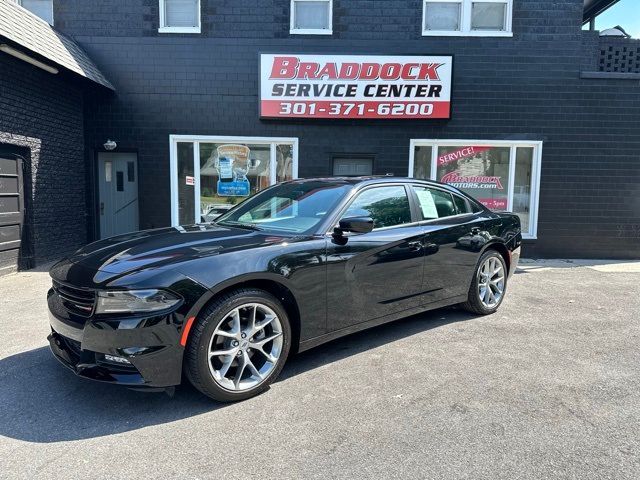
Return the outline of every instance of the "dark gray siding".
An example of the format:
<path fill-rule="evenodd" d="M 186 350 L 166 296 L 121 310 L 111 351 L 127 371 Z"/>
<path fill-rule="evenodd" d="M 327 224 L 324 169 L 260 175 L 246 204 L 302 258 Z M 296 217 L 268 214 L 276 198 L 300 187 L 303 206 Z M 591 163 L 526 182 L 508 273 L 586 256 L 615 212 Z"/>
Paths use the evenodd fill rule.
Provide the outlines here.
<path fill-rule="evenodd" d="M 202 0 L 203 32 L 200 36 L 157 34 L 158 0 L 111 1 L 75 0 L 56 6 L 56 25 L 80 42 L 118 90 L 116 96 L 92 97 L 88 103 L 87 136 L 90 147 L 98 147 L 108 138 L 115 138 L 122 148 L 138 150 L 140 166 L 141 228 L 164 226 L 170 222 L 169 175 L 169 134 L 283 136 L 300 138 L 300 176 L 330 175 L 332 156 L 337 153 L 365 153 L 375 155 L 374 173 L 407 174 L 410 138 L 510 139 L 544 141 L 538 240 L 528 245 L 525 254 L 539 256 L 640 258 L 640 87 L 635 80 L 581 80 L 579 72 L 597 56 L 597 41 L 580 31 L 583 0 L 514 0 L 513 38 L 421 37 L 421 2 L 417 0 L 334 0 L 334 36 L 289 36 L 289 0 Z M 454 54 L 453 118 L 449 121 L 260 121 L 258 117 L 258 53 L 262 51 L 303 53 Z"/>
<path fill-rule="evenodd" d="M 27 195 L 25 228 L 30 234 L 30 245 L 23 244 L 21 264 L 27 266 L 52 260 L 71 252 L 87 242 L 83 124 L 83 92 L 64 74 L 53 75 L 0 52 L 0 145 L 10 145 L 23 147 L 20 152 L 27 160 L 25 179 Z"/>

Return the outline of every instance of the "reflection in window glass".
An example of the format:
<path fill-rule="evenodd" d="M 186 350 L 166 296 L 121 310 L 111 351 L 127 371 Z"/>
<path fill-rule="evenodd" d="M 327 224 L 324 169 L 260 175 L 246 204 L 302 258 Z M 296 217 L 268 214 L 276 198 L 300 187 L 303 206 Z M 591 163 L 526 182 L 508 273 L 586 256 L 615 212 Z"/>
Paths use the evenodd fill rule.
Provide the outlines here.
<path fill-rule="evenodd" d="M 278 144 L 276 147 L 276 182 L 278 183 L 288 181 L 293 179 L 293 146 L 290 144 Z"/>
<path fill-rule="evenodd" d="M 498 31 L 503 31 L 507 29 L 505 24 L 507 4 L 502 2 L 491 3 L 483 2 L 472 2 L 472 9 L 471 30 Z"/>
<path fill-rule="evenodd" d="M 432 152 L 433 148 L 430 146 L 416 146 L 414 154 L 414 166 L 413 177 L 419 179 L 431 179 L 431 166 Z"/>
<path fill-rule="evenodd" d="M 270 185 L 270 144 L 236 144 L 200 143 L 200 198 L 202 215 L 206 215 L 209 210 L 218 208 L 224 205 L 234 205 Z"/>
<path fill-rule="evenodd" d="M 517 148 L 513 198 L 513 206 L 512 211 L 520 217 L 523 232 L 528 232 L 530 228 L 531 193 L 532 175 L 533 153 L 533 148 L 528 147 Z"/>
<path fill-rule="evenodd" d="M 459 2 L 430 2 L 428 0 L 425 4 L 425 22 L 424 29 L 434 31 L 459 31 L 461 26 L 461 7 L 463 5 Z"/>
<path fill-rule="evenodd" d="M 193 143 L 187 143 L 181 142 L 177 144 L 178 168 L 178 201 L 179 225 L 194 224 L 195 214 L 194 186 L 192 181 L 194 173 L 194 148 Z"/>
<path fill-rule="evenodd" d="M 411 216 L 409 202 L 404 186 L 390 186 L 388 187 L 372 188 L 361 193 L 354 201 L 343 216 L 343 218 L 366 216 L 364 217 L 371 217 L 374 221 L 374 228 L 379 228 L 411 223 Z"/>
<path fill-rule="evenodd" d="M 471 146 L 446 146 L 438 148 L 437 169 L 437 180 L 463 190 L 488 208 L 494 210 L 506 210 L 508 206 L 510 147 Z"/>

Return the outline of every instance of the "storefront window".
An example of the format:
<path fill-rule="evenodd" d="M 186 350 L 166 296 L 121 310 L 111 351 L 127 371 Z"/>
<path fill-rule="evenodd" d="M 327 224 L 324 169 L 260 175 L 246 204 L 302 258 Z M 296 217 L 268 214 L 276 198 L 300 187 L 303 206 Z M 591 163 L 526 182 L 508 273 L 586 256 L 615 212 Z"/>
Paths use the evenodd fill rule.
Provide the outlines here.
<path fill-rule="evenodd" d="M 172 190 L 175 203 L 172 208 L 172 221 L 174 225 L 211 221 L 234 205 L 275 183 L 295 178 L 296 166 L 297 139 L 280 141 L 265 139 L 254 141 L 241 137 L 222 138 L 218 137 L 198 137 L 172 136 L 172 163 L 175 173 L 172 179 Z"/>
<path fill-rule="evenodd" d="M 294 178 L 293 173 L 293 144 L 278 144 L 276 147 L 276 159 L 277 163 L 276 168 L 276 182 L 278 183 L 291 180 Z"/>
<path fill-rule="evenodd" d="M 468 193 L 490 209 L 498 211 L 509 209 L 521 217 L 523 236 L 527 238 L 536 238 L 536 217 L 538 186 L 536 177 L 542 144 L 526 144 L 526 142 L 496 142 L 496 144 L 468 141 L 431 141 L 413 140 L 410 174 L 416 178 L 433 179 L 456 187 Z"/>

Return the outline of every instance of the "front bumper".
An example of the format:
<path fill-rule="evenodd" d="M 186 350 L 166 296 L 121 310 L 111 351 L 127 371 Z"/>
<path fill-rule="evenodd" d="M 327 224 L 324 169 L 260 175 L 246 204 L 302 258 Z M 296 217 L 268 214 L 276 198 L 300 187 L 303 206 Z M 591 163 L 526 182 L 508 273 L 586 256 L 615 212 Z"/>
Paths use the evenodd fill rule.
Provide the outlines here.
<path fill-rule="evenodd" d="M 183 316 L 173 312 L 150 317 L 130 317 L 104 318 L 92 317 L 81 319 L 66 315 L 60 312 L 56 296 L 51 292 L 48 298 L 49 306 L 49 319 L 52 331 L 48 338 L 52 352 L 59 361 L 80 377 L 138 388 L 164 388 L 181 384 L 182 361 L 184 349 L 180 344 L 180 334 L 184 320 Z M 104 355 L 125 358 L 130 363 L 116 363 Z"/>

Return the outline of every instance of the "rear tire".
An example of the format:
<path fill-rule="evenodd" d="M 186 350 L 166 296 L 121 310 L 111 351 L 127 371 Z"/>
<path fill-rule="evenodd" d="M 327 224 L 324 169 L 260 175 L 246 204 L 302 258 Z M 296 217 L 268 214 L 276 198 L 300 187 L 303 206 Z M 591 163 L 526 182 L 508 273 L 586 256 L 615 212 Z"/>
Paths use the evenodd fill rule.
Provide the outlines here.
<path fill-rule="evenodd" d="M 185 351 L 185 370 L 188 378 L 195 388 L 214 400 L 228 402 L 244 400 L 264 392 L 278 376 L 286 361 L 291 345 L 291 326 L 285 310 L 277 299 L 266 291 L 255 289 L 238 289 L 218 298 L 202 311 L 193 327 Z"/>
<path fill-rule="evenodd" d="M 488 315 L 496 312 L 500 306 L 505 296 L 507 284 L 507 269 L 505 261 L 501 254 L 495 250 L 489 249 L 480 258 L 476 267 L 468 294 L 468 300 L 460 306 L 470 312 L 481 315 Z"/>

